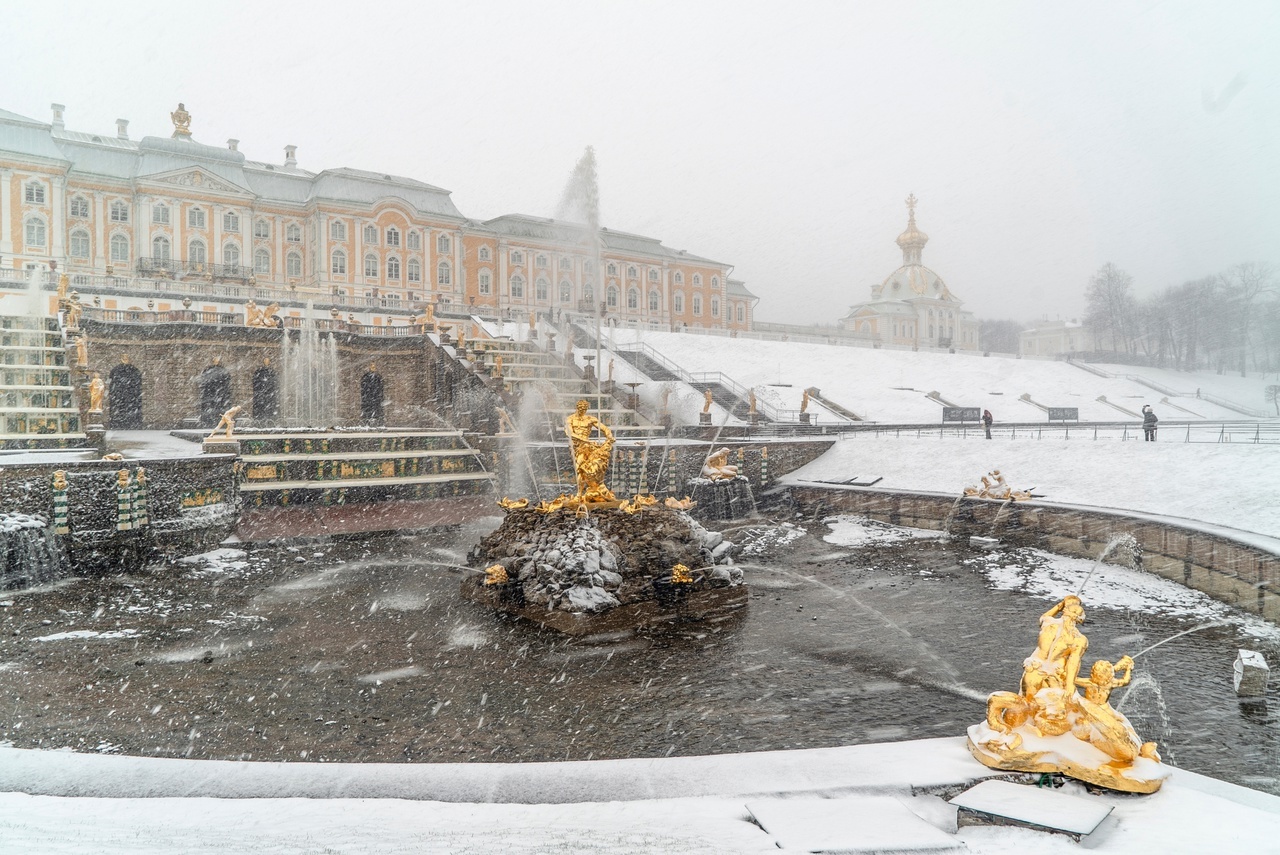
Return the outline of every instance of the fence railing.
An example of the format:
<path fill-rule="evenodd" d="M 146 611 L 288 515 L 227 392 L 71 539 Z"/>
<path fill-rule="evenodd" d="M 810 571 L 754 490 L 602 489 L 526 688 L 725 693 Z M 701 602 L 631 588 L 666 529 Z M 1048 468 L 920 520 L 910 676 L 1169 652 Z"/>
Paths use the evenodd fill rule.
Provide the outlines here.
<path fill-rule="evenodd" d="M 1257 418 L 1268 418 L 1269 414 L 1264 411 L 1251 408 L 1210 393 L 1206 393 L 1199 389 L 1192 391 L 1179 391 L 1139 374 L 1109 372 L 1094 365 L 1070 359 L 1063 360 L 1074 366 L 1100 377 L 1111 379 L 1123 379 L 1143 385 L 1167 396 L 1197 398 L 1227 409 Z"/>
<path fill-rule="evenodd" d="M 1155 441 L 1186 443 L 1219 443 L 1280 444 L 1280 420 L 1261 421 L 1175 422 L 1160 421 Z M 1145 441 L 1142 425 L 1131 422 L 1085 422 L 1081 423 L 1008 423 L 992 428 L 992 438 L 1030 441 L 1052 439 L 1093 441 Z M 840 425 L 837 429 L 848 438 L 860 436 L 926 438 L 966 437 L 981 439 L 986 436 L 981 425 L 907 425 Z"/>

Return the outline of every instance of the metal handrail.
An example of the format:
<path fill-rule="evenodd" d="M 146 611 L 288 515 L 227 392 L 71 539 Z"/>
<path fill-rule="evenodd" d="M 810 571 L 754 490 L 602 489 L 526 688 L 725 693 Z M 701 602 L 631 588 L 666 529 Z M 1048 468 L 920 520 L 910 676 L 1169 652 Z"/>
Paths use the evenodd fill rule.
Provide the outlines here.
<path fill-rule="evenodd" d="M 1199 391 L 1193 392 L 1178 391 L 1141 375 L 1110 372 L 1093 365 L 1066 358 L 1067 363 L 1090 373 L 1109 379 L 1123 379 L 1143 385 L 1168 396 L 1195 398 L 1250 416 L 1264 419 L 1269 417 L 1268 413 L 1245 406 L 1213 394 Z"/>

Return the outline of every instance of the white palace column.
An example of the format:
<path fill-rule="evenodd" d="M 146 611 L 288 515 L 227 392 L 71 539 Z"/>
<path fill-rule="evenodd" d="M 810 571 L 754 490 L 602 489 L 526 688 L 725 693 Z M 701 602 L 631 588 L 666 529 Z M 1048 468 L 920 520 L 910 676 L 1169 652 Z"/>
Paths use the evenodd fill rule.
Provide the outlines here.
<path fill-rule="evenodd" d="M 11 204 L 11 196 L 12 170 L 8 168 L 0 168 L 0 254 L 7 257 L 12 255 L 13 251 L 12 233 L 14 225 Z"/>
<path fill-rule="evenodd" d="M 107 244 L 105 222 L 105 218 L 103 214 L 103 196 L 101 192 L 95 190 L 91 197 L 91 225 L 93 236 L 94 253 L 93 258 L 93 270 L 98 271 L 104 271 L 109 258 L 109 248 Z"/>
<path fill-rule="evenodd" d="M 65 175 L 54 175 L 51 182 L 52 190 L 51 206 L 52 210 L 52 255 L 66 270 L 66 224 L 66 196 L 67 180 Z"/>

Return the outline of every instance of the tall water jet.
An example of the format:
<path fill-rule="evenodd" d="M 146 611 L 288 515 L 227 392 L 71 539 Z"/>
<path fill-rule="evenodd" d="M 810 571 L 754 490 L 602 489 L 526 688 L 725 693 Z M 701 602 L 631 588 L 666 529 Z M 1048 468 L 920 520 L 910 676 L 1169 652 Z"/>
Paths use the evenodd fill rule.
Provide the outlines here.
<path fill-rule="evenodd" d="M 588 146 L 572 172 L 557 209 L 556 218 L 580 222 L 587 226 L 583 238 L 584 247 L 592 263 L 590 275 L 584 277 L 584 294 L 587 286 L 591 288 L 590 310 L 595 319 L 595 365 L 600 366 L 601 308 L 607 283 L 603 276 L 601 255 L 599 191 L 594 147 Z"/>
<path fill-rule="evenodd" d="M 322 335 L 313 317 L 312 303 L 308 302 L 302 326 L 295 340 L 290 330 L 285 330 L 281 347 L 282 383 L 281 417 L 289 427 L 329 427 L 337 424 L 338 380 L 338 365 L 336 343 L 333 334 Z"/>

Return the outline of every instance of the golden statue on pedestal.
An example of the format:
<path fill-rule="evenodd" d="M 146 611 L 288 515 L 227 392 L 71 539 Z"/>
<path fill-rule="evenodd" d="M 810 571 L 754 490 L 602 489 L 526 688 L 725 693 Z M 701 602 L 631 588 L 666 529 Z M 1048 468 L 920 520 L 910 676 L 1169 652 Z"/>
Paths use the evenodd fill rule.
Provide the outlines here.
<path fill-rule="evenodd" d="M 176 111 L 171 112 L 170 116 L 174 126 L 173 137 L 191 137 L 190 125 L 192 117 L 190 113 L 185 110 L 184 104 L 180 102 Z"/>
<path fill-rule="evenodd" d="M 1008 485 L 1000 470 L 994 469 L 986 475 L 982 476 L 980 484 L 964 488 L 963 495 L 967 497 L 993 499 L 1005 501 L 1025 501 L 1031 499 L 1032 495 L 1030 491 L 1014 490 Z"/>
<path fill-rule="evenodd" d="M 576 499 L 582 503 L 614 502 L 616 498 L 604 483 L 614 442 L 614 437 L 609 427 L 595 417 L 587 413 L 588 405 L 587 400 L 578 400 L 574 413 L 566 418 L 565 433 L 569 437 L 574 460 L 577 489 Z M 600 442 L 592 442 L 592 434 L 598 431 L 603 438 Z"/>
<path fill-rule="evenodd" d="M 105 390 L 105 384 L 98 373 L 95 371 L 89 384 L 89 394 L 90 402 L 89 411 L 93 413 L 101 413 L 103 409 L 103 401 Z"/>
<path fill-rule="evenodd" d="M 975 758 L 990 768 L 1028 772 L 1055 772 L 1119 791 L 1154 793 L 1170 773 L 1161 763 L 1155 742 L 1143 742 L 1125 716 L 1109 705 L 1111 690 L 1129 684 L 1134 660 L 1125 655 L 1114 663 L 1102 659 L 1093 664 L 1086 679 L 1078 677 L 1088 640 L 1078 628 L 1086 616 L 1079 597 L 1069 595 L 1042 614 L 1036 648 L 1023 664 L 1024 669 L 1019 692 L 994 692 L 988 699 L 986 722 L 968 728 L 968 748 Z"/>
<path fill-rule="evenodd" d="M 701 471 L 701 477 L 710 480 L 730 480 L 738 477 L 738 467 L 728 463 L 729 450 L 726 446 L 710 454 Z"/>
<path fill-rule="evenodd" d="M 225 429 L 225 438 L 228 440 L 232 439 L 235 423 L 235 419 L 242 410 L 241 406 L 237 405 L 232 407 L 223 413 L 218 424 L 208 436 L 206 441 L 214 439 L 219 432 Z"/>

